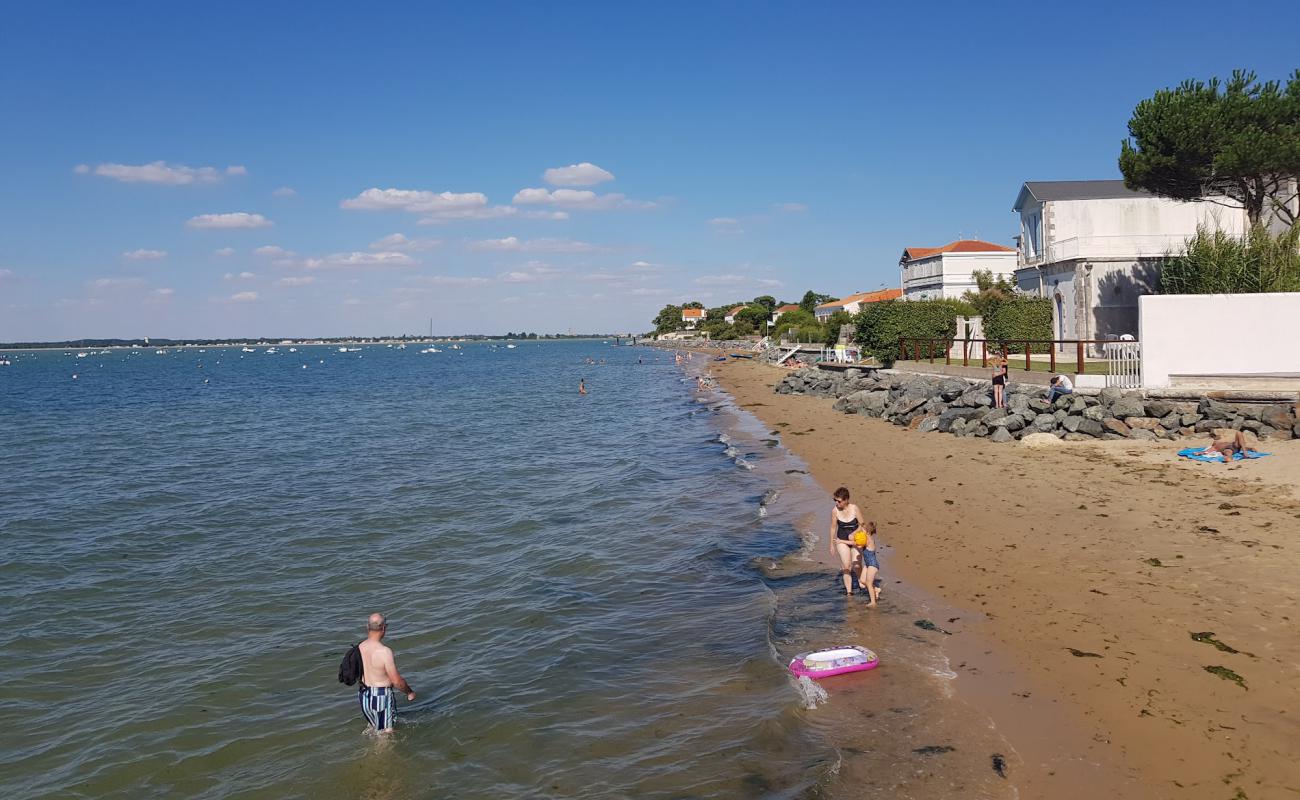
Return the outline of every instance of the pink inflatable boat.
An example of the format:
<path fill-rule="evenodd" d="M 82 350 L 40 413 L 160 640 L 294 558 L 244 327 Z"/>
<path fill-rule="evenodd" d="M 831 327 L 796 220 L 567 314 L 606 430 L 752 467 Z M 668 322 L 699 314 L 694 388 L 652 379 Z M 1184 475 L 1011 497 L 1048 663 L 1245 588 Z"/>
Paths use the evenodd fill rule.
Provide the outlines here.
<path fill-rule="evenodd" d="M 860 646 L 852 645 L 796 655 L 788 667 L 795 676 L 817 679 L 847 673 L 875 669 L 879 664 L 879 658 L 873 651 Z"/>

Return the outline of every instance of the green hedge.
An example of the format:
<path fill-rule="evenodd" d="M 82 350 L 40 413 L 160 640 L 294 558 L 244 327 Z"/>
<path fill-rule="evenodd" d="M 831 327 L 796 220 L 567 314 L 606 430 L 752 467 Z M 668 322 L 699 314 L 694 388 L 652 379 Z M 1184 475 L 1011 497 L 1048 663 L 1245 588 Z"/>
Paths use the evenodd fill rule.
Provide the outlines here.
<path fill-rule="evenodd" d="M 957 304 L 947 301 L 910 301 L 894 300 L 868 304 L 852 319 L 857 328 L 856 337 L 865 352 L 886 366 L 892 365 L 899 355 L 900 338 L 915 338 L 935 341 L 934 355 L 943 355 L 955 335 L 958 312 Z M 930 347 L 923 343 L 919 346 L 921 358 L 931 357 Z M 908 344 L 908 354 L 913 353 L 913 346 Z"/>
<path fill-rule="evenodd" d="M 1005 343 L 1006 353 L 1024 353 L 1025 347 L 1022 340 L 1049 340 L 1053 339 L 1052 318 L 1052 303 L 1050 299 L 1018 295 L 1014 295 L 993 303 L 983 318 L 984 333 L 992 351 L 994 342 Z M 1031 345 L 1032 352 L 1049 353 L 1050 343 Z"/>

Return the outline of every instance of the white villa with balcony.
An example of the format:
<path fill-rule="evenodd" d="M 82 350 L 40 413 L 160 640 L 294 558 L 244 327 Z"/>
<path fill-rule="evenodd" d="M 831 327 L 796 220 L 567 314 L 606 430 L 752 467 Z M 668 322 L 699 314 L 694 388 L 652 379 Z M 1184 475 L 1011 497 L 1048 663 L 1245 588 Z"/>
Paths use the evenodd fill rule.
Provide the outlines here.
<path fill-rule="evenodd" d="M 1017 253 L 1015 249 L 979 240 L 959 240 L 940 247 L 910 247 L 904 251 L 899 263 L 902 276 L 902 295 L 904 300 L 927 300 L 960 298 L 965 292 L 975 290 L 977 286 L 974 276 L 975 270 L 988 270 L 995 276 L 1011 277 L 1017 267 Z"/>
<path fill-rule="evenodd" d="M 1138 296 L 1153 293 L 1158 283 L 1160 262 L 1167 253 L 1180 251 L 1199 226 L 1240 235 L 1247 229 L 1244 211 L 1211 202 L 1181 202 L 1126 188 L 1122 180 L 1024 182 L 1012 209 L 1020 215 L 1018 267 L 1014 273 L 1019 290 L 1052 299 L 1055 339 L 1106 339 L 1138 334 Z"/>

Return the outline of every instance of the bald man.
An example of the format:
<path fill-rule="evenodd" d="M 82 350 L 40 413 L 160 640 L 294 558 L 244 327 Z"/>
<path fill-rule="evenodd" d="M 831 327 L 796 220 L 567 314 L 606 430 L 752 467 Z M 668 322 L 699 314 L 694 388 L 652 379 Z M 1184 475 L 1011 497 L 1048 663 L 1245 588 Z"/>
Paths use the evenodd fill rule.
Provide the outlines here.
<path fill-rule="evenodd" d="M 382 643 L 387 627 L 386 617 L 376 612 L 369 617 L 367 625 L 367 639 L 358 645 L 363 665 L 363 675 L 359 693 L 359 699 L 363 716 L 378 733 L 390 733 L 394 724 L 394 688 L 405 693 L 408 701 L 413 701 L 417 695 L 397 670 L 392 650 Z"/>

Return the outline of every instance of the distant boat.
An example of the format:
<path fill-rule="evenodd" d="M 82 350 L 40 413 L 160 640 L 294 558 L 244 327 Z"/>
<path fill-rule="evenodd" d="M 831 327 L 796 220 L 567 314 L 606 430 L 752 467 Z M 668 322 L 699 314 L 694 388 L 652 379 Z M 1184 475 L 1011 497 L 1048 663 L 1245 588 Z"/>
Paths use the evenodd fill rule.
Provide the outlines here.
<path fill-rule="evenodd" d="M 86 352 L 80 352 L 75 356 L 78 358 L 84 358 L 86 357 L 90 354 Z"/>
<path fill-rule="evenodd" d="M 288 352 L 293 353 L 297 352 L 297 348 L 293 347 L 291 347 Z"/>
<path fill-rule="evenodd" d="M 337 350 L 339 352 L 348 352 L 348 348 L 344 347 L 338 347 Z"/>
<path fill-rule="evenodd" d="M 248 353 L 253 353 L 257 351 L 253 348 L 243 347 L 241 352 Z"/>
<path fill-rule="evenodd" d="M 435 347 L 429 347 L 419 351 L 421 354 L 434 353 L 439 353 L 443 351 Z"/>
<path fill-rule="evenodd" d="M 517 346 L 514 344 L 507 344 L 506 347 L 508 349 L 516 349 Z"/>
<path fill-rule="evenodd" d="M 267 354 L 275 354 L 279 351 L 274 347 L 269 347 L 271 348 L 267 348 L 264 352 Z"/>
<path fill-rule="evenodd" d="M 456 344 L 452 344 L 450 347 L 454 350 L 459 350 L 461 349 L 460 345 Z"/>
<path fill-rule="evenodd" d="M 164 349 L 158 349 L 153 352 L 158 355 L 164 355 L 168 354 L 168 351 Z"/>

